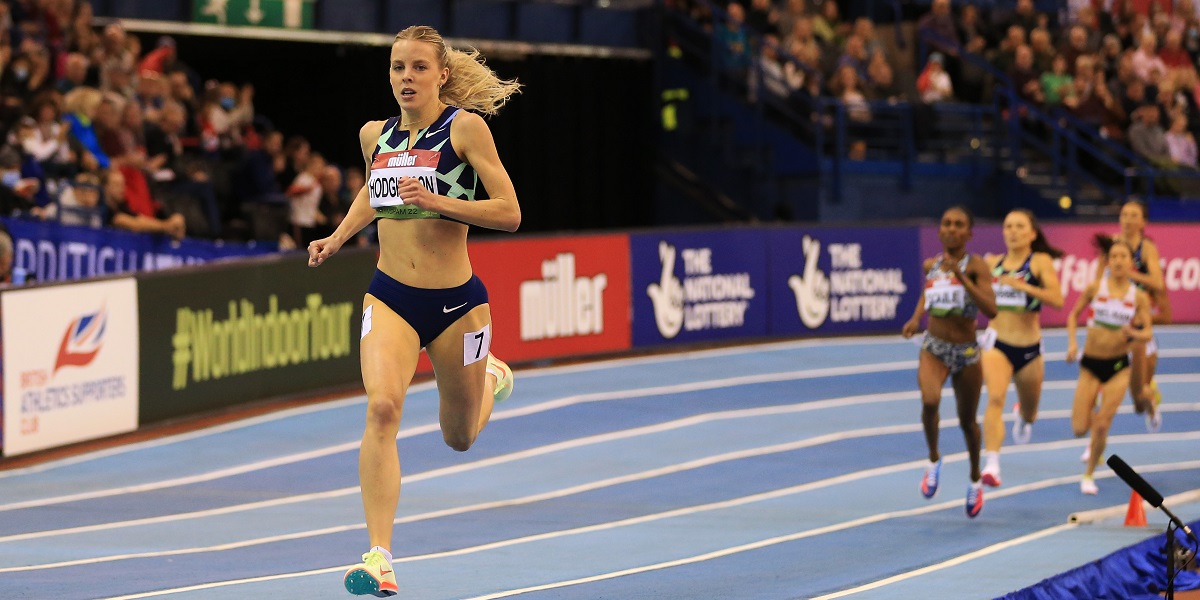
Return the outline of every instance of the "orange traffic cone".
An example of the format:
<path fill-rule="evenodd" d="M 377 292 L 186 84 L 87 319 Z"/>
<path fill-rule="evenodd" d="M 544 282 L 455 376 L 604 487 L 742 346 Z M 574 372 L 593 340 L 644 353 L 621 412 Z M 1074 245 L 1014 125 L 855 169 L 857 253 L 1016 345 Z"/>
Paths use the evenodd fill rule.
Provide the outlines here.
<path fill-rule="evenodd" d="M 1132 491 L 1130 501 L 1127 511 L 1124 524 L 1126 526 L 1143 527 L 1147 526 L 1147 522 L 1143 505 L 1143 501 L 1136 491 Z"/>

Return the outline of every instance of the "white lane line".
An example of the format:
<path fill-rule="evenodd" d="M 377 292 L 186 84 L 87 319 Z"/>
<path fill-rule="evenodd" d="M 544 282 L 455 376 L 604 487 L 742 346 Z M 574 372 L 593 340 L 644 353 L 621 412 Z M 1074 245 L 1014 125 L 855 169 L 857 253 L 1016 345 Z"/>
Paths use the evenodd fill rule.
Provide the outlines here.
<path fill-rule="evenodd" d="M 499 541 L 471 547 L 429 554 L 395 558 L 395 562 L 413 562 L 468 554 L 526 543 L 611 529 L 738 506 L 802 493 L 855 481 L 918 468 L 925 463 L 923 459 L 865 470 L 789 487 L 731 499 L 614 521 Z M 121 555 L 30 566 L 0 569 L 0 573 L 26 571 L 75 566 L 135 558 L 154 558 L 184 554 L 228 550 L 262 544 L 360 529 L 364 526 L 346 526 L 200 548 Z M 642 479 L 680 470 L 689 462 L 628 476 L 619 477 L 512 500 L 486 503 L 396 519 L 395 523 L 409 522 L 471 511 L 530 503 L 612 485 L 635 479 Z M 724 460 L 733 460 L 732 455 L 758 455 L 789 450 L 807 442 L 796 442 L 716 456 L 690 462 L 710 464 Z M 1003 497 L 1029 490 L 1078 480 L 1078 475 L 1008 488 L 988 495 L 993 498 Z M 1200 467 L 1200 460 L 1187 463 L 1175 463 L 1166 468 L 1144 467 L 1145 472 Z M 1031 444 L 1044 450 L 1057 449 L 1075 444 L 1060 441 L 1051 443 Z M 966 452 L 945 457 L 948 464 L 965 460 Z M 1136 438 L 1140 436 L 1116 436 L 1113 443 L 1125 443 L 1127 438 Z M 942 508 L 958 505 L 956 500 L 936 505 Z M 1100 478 L 1113 477 L 1112 472 L 1099 472 L 1096 476 Z M 1200 431 L 1184 437 L 1184 439 L 1200 439 Z"/>
<path fill-rule="evenodd" d="M 517 498 L 480 503 L 399 517 L 394 520 L 395 525 L 474 512 L 535 503 L 705 467 L 720 463 L 792 451 L 836 441 L 895 433 L 916 432 L 921 426 L 910 424 L 843 432 L 798 441 L 724 453 L 626 475 L 618 476 Z M 109 556 L 26 566 L 0 568 L 0 573 L 15 572 L 91 564 L 136 558 L 156 557 L 227 550 L 257 545 L 364 529 L 366 524 L 353 524 L 252 539 L 210 546 Z M 38 532 L 0 537 L 0 543 L 11 542 L 145 525 L 214 515 L 198 513 L 178 515 Z M 200 511 L 207 514 L 215 511 Z M 947 427 L 956 425 L 948 422 Z"/>
<path fill-rule="evenodd" d="M 270 413 L 202 429 L 96 451 L 16 469 L 0 471 L 0 479 L 39 473 L 96 460 L 130 453 L 141 450 L 156 448 L 203 438 L 307 414 L 336 409 L 357 404 L 365 404 L 367 397 L 361 395 L 308 406 L 285 409 Z M 411 386 L 410 393 L 414 393 L 435 387 L 431 381 Z"/>
<path fill-rule="evenodd" d="M 812 600 L 830 600 L 880 588 L 890 584 L 920 576 L 958 565 L 1025 543 L 1077 527 L 1082 524 L 1091 523 L 1114 517 L 1127 510 L 1127 504 L 1079 513 L 1071 513 L 1066 524 L 1049 528 L 981 549 L 932 565 L 838 592 L 813 598 Z M 1173 471 L 1200 468 L 1200 461 L 1179 462 L 1141 466 L 1137 469 L 1143 473 Z M 1176 502 L 1194 501 L 1200 498 L 1200 490 L 1193 490 L 1169 497 Z M 1107 477 L 1114 477 L 1113 472 L 1103 474 Z"/>
<path fill-rule="evenodd" d="M 908 579 L 966 563 L 972 560 L 1066 531 L 1077 528 L 1077 524 L 1065 523 L 1037 531 L 968 553 L 939 563 L 850 589 L 813 598 L 810 600 L 831 600 L 875 589 Z"/>
<path fill-rule="evenodd" d="M 1073 513 L 1068 516 L 1068 522 L 1072 523 L 1089 524 L 1098 522 L 1117 517 L 1126 512 L 1128 508 L 1128 502 L 1119 505 L 1098 509 Z M 1200 489 L 1190 491 L 1177 494 L 1164 498 L 1163 505 L 1170 507 L 1200 501 Z M 1144 472 L 1150 471 L 1139 466 L 1138 470 Z M 1144 506 L 1148 506 L 1143 499 Z"/>
<path fill-rule="evenodd" d="M 106 598 L 101 600 L 130 600 L 212 589 L 223 587 L 261 582 L 282 580 L 347 571 L 353 564 L 322 569 L 281 575 L 276 575 L 227 581 L 216 584 L 201 584 L 165 590 L 155 591 L 122 596 Z"/>
<path fill-rule="evenodd" d="M 1160 349 L 1158 355 L 1159 359 L 1166 358 L 1193 358 L 1200 357 L 1200 348 L 1178 348 L 1174 349 Z M 1066 355 L 1065 351 L 1061 352 L 1047 352 L 1042 355 L 1047 363 L 1058 362 L 1065 362 Z M 1073 366 L 1078 366 L 1075 362 Z"/>
<path fill-rule="evenodd" d="M 806 412 L 815 410 L 916 399 L 918 392 L 906 391 L 844 397 L 796 404 L 706 413 L 659 424 L 560 442 L 523 451 L 405 476 L 406 484 L 591 445 L 598 444 L 718 421 Z M 344 488 L 191 512 L 59 529 L 0 536 L 1 543 L 172 522 L 217 516 L 339 497 L 360 493 L 358 485 Z M 918 423 L 898 426 L 869 428 L 818 436 L 787 445 L 799 448 L 859 437 L 867 437 L 920 430 Z M 1070 410 L 1042 410 L 1038 417 L 1043 420 L 1070 417 Z M 1179 434 L 1160 433 L 1139 436 L 1147 440 L 1172 441 Z M 1187 406 L 1164 404 L 1164 410 L 1200 410 L 1200 403 Z M 347 525 L 317 530 L 311 535 L 350 530 L 356 527 Z M 1047 390 L 1075 385 L 1069 381 L 1052 381 L 1045 384 Z M 1007 453 L 1016 453 L 1034 451 L 1029 445 L 1008 447 Z M 953 428 L 958 426 L 957 418 L 948 418 L 940 422 L 940 428 Z M 1200 382 L 1200 375 L 1190 376 L 1173 376 Z M 1132 407 L 1124 406 L 1118 412 L 1132 414 Z M 450 512 L 439 511 L 438 515 L 459 514 L 450 508 Z M 1070 445 L 1082 445 L 1084 441 L 1074 440 Z M 286 536 L 278 539 L 291 539 L 296 536 Z M 229 549 L 226 544 L 218 549 Z"/>
<path fill-rule="evenodd" d="M 693 382 L 682 384 L 608 392 L 574 395 L 533 405 L 505 410 L 493 414 L 492 421 L 515 418 L 566 407 L 577 404 L 695 392 L 758 384 L 847 375 L 854 375 L 910 369 L 916 369 L 916 360 L 854 366 L 805 370 Z M 354 450 L 359 447 L 360 441 L 351 442 L 188 476 L 133 485 L 10 503 L 0 505 L 0 512 L 33 507 L 157 490 L 210 481 Z M 439 424 L 432 423 L 402 430 L 396 439 L 407 438 L 440 430 Z"/>
<path fill-rule="evenodd" d="M 878 336 L 859 336 L 840 338 L 795 340 L 746 345 L 670 354 L 601 360 L 578 364 L 516 370 L 523 378 L 553 376 L 632 366 L 639 366 L 750 354 L 764 351 L 781 351 L 838 346 L 854 346 L 907 345 L 910 341 L 890 335 Z M 0 471 L 0 479 L 45 471 L 148 448 L 153 448 L 231 431 L 258 424 L 282 420 L 293 416 L 365 403 L 365 396 L 358 394 L 343 399 L 306 407 L 287 409 L 238 422 L 219 425 L 214 427 L 61 459 L 23 468 Z M 1177 334 L 1186 335 L 1200 333 L 1200 326 L 1173 325 L 1155 327 L 1157 335 Z M 1198 349 L 1160 349 L 1160 357 L 1196 357 Z M 1061 328 L 1044 328 L 1043 337 L 1055 338 L 1065 337 L 1065 330 Z M 435 388 L 435 383 L 430 381 L 412 386 L 410 394 Z M 1049 358 L 1060 359 L 1065 356 L 1062 352 L 1048 354 Z"/>
<path fill-rule="evenodd" d="M 914 400 L 919 396 L 916 392 L 893 393 L 864 395 L 792 405 L 715 412 L 650 426 L 575 439 L 481 460 L 404 476 L 403 481 L 408 484 L 566 450 L 717 421 L 804 412 L 837 406 L 843 407 L 900 400 Z M 179 514 L 12 535 L 0 537 L 0 543 L 29 540 L 39 538 L 193 519 L 274 507 L 302 502 L 327 499 L 359 493 L 359 486 L 352 486 L 333 490 Z M 825 434 L 790 443 L 766 447 L 778 452 L 830 443 L 841 440 L 919 430 L 920 424 L 905 424 Z M 726 453 L 681 464 L 694 468 L 755 455 L 753 450 Z M 455 508 L 432 514 L 439 516 L 458 514 Z M 677 471 L 660 472 L 656 469 L 647 472 L 646 478 Z M 947 420 L 942 427 L 957 426 L 957 420 Z"/>
<path fill-rule="evenodd" d="M 526 368 L 514 370 L 522 379 L 565 375 L 610 369 L 659 364 L 760 353 L 764 351 L 782 351 L 839 346 L 870 345 L 902 345 L 893 336 L 881 337 L 859 336 L 833 339 L 813 339 L 785 341 L 665 354 L 600 360 L 570 365 Z M 209 428 L 98 451 L 21 468 L 0 471 L 0 479 L 45 471 L 144 449 L 183 442 L 301 415 L 366 403 L 364 394 L 355 394 L 345 398 L 309 406 L 287 409 Z M 436 389 L 435 381 L 428 381 L 412 385 L 409 394 Z"/>
<path fill-rule="evenodd" d="M 505 591 L 474 597 L 467 600 L 490 600 L 550 589 L 554 589 L 701 562 L 739 553 L 885 521 L 962 507 L 961 500 L 952 500 L 910 509 L 880 513 L 843 522 L 721 549 L 690 557 L 569 580 Z M 858 472 L 814 482 L 720 502 L 688 507 L 657 514 L 490 543 L 451 551 L 400 558 L 393 562 L 413 562 L 485 551 L 501 547 L 609 529 L 772 499 L 847 482 L 918 468 L 924 463 L 922 459 Z M 344 571 L 349 565 L 314 570 L 208 583 L 110 598 L 106 600 L 128 600 L 315 575 Z M 1077 483 L 1081 476 L 1073 475 L 1048 479 L 990 492 L 989 498 L 1006 497 L 1065 484 Z M 1154 465 L 1159 470 L 1180 470 L 1200 468 L 1200 461 Z M 959 462 L 967 459 L 964 452 L 945 456 L 945 462 Z M 1116 477 L 1112 472 L 1096 472 L 1096 478 Z"/>
<path fill-rule="evenodd" d="M 765 383 L 833 376 L 862 374 L 915 368 L 916 360 L 858 366 L 808 370 L 740 377 L 652 388 L 593 394 L 583 394 L 524 407 L 498 412 L 492 416 L 493 421 L 519 417 L 582 403 L 691 392 Z M 323 457 L 357 449 L 360 441 L 347 443 L 269 459 L 195 475 L 141 484 L 4 504 L 0 504 L 0 512 L 158 490 L 204 482 Z M 396 439 L 401 439 L 438 431 L 439 424 L 428 424 L 402 430 Z M 1161 383 L 1192 383 L 1200 381 L 1200 374 L 1157 375 Z M 1069 389 L 1075 386 L 1074 380 L 1046 381 L 1043 389 Z M 839 399 L 805 402 L 814 409 L 845 405 L 835 403 L 846 399 Z"/>
<path fill-rule="evenodd" d="M 924 464 L 923 459 L 846 474 L 804 484 L 706 504 L 702 504 L 619 520 L 531 535 L 453 550 L 395 558 L 391 563 L 412 563 L 439 558 L 451 557 L 536 541 L 594 532 L 662 520 L 673 517 L 690 515 L 705 511 L 725 509 L 771 499 L 784 497 L 880 475 L 916 469 Z M 533 496 L 439 511 L 397 519 L 396 523 L 418 521 L 475 510 L 484 510 L 531 503 L 585 491 L 575 489 L 585 487 L 589 490 L 618 484 L 610 479 L 586 485 Z M 147 552 L 118 557 L 105 557 L 101 559 L 84 559 L 61 563 L 35 565 L 1 569 L 0 572 L 28 571 L 98 563 L 127 558 L 154 558 L 194 552 L 221 551 L 282 540 L 243 542 L 185 551 Z M 786 451 L 769 447 L 754 455 Z M 344 529 L 366 529 L 365 525 L 343 528 L 333 528 L 337 534 Z M 294 539 L 309 535 L 294 534 L 280 537 L 286 539 Z M 624 477 L 615 479 L 630 479 L 630 475 Z M 647 479 L 645 475 L 636 479 Z"/>
<path fill-rule="evenodd" d="M 702 562 L 735 554 L 834 532 L 894 519 L 925 514 L 947 509 L 963 507 L 960 499 L 916 508 L 882 513 L 823 527 L 770 538 L 714 551 L 690 557 L 569 580 L 505 591 L 474 597 L 467 600 L 492 600 L 537 591 L 565 587 Z M 1053 478 L 989 492 L 989 498 L 1007 497 L 1026 492 L 1077 482 L 1081 479 L 1080 475 Z M 1179 463 L 1182 469 L 1200 468 L 1200 461 L 1191 461 L 1186 463 Z M 954 462 L 966 460 L 966 452 L 953 455 Z M 1094 475 L 1099 478 L 1116 476 L 1110 472 L 1098 472 Z"/>

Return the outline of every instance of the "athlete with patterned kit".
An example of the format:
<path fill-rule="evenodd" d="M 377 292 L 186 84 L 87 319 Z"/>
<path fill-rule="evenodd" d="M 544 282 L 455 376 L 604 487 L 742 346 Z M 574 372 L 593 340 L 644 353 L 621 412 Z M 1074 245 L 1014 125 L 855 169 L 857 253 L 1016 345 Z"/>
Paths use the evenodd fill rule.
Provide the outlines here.
<path fill-rule="evenodd" d="M 345 574 L 344 585 L 351 594 L 387 597 L 400 591 L 392 566 L 391 542 L 402 477 L 396 443 L 406 393 L 417 368 L 419 354 L 423 348 L 434 367 L 440 399 L 439 418 L 445 443 L 457 451 L 468 450 L 487 423 L 495 403 L 509 396 L 514 382 L 509 368 L 491 354 L 491 315 L 486 287 L 473 272 L 466 245 L 469 225 L 512 232 L 520 225 L 521 213 L 512 181 L 499 158 L 491 133 L 483 118 L 467 109 L 493 115 L 519 88 L 517 82 L 501 80 L 472 53 L 450 49 L 435 29 L 416 25 L 397 34 L 390 52 L 390 83 L 401 114 L 384 121 L 370 121 L 360 130 L 360 142 L 367 167 L 367 180 L 335 234 L 309 244 L 309 266 L 318 267 L 365 226 L 378 219 L 380 258 L 364 302 L 360 354 L 367 397 L 366 424 L 359 457 L 359 472 L 370 550 Z"/>
<path fill-rule="evenodd" d="M 972 234 L 973 216 L 966 208 L 955 206 L 944 211 L 939 225 L 938 236 L 943 248 L 942 253 L 925 261 L 926 283 L 913 315 L 901 330 L 906 339 L 917 334 L 923 314 L 929 312 L 928 331 L 922 343 L 919 355 L 918 380 L 922 404 L 922 422 L 930 459 L 919 486 L 923 497 L 932 498 L 938 490 L 942 460 L 938 447 L 941 393 L 947 378 L 951 380 L 956 402 L 957 413 L 968 452 L 971 484 L 967 488 L 965 511 L 973 519 L 982 509 L 984 501 L 979 463 L 981 443 L 977 412 L 983 378 L 975 330 L 977 315 L 981 312 L 990 318 L 995 317 L 997 311 L 990 270 L 982 258 L 965 251 Z"/>

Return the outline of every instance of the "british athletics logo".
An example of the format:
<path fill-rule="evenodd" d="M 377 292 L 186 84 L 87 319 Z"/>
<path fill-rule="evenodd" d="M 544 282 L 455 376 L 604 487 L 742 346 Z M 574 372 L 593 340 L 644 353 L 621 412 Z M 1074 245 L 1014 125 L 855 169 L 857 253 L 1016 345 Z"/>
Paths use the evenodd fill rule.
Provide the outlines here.
<path fill-rule="evenodd" d="M 108 312 L 106 308 L 102 308 L 97 312 L 83 315 L 75 319 L 68 327 L 61 341 L 53 373 L 65 366 L 86 366 L 92 362 L 102 347 L 108 318 Z"/>

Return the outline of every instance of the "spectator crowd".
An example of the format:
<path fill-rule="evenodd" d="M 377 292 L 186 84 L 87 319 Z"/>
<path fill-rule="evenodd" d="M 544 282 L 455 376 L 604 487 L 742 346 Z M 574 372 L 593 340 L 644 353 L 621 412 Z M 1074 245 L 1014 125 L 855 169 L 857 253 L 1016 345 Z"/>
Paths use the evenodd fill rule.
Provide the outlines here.
<path fill-rule="evenodd" d="M 1089 128 L 1112 141 L 1124 144 L 1159 169 L 1197 170 L 1197 136 L 1200 132 L 1200 79 L 1196 71 L 1200 53 L 1200 4 L 1192 0 L 1069 0 L 1062 11 L 1044 12 L 1031 0 L 977 3 L 933 0 L 915 22 L 917 43 L 903 50 L 912 56 L 899 56 L 870 18 L 842 19 L 843 5 L 834 0 L 748 0 L 744 3 L 719 0 L 673 0 L 667 3 L 713 33 L 721 69 L 731 79 L 746 82 L 752 98 L 760 88 L 803 113 L 811 110 L 816 97 L 838 98 L 852 121 L 870 121 L 870 101 L 907 101 L 926 106 L 941 102 L 991 103 L 995 90 L 1008 86 L 1028 106 L 1050 114 L 1070 115 L 1075 126 Z M 903 65 L 916 64 L 908 78 Z"/>
<path fill-rule="evenodd" d="M 0 0 L 0 141 L 0 214 L 56 221 L 66 225 L 97 228 L 110 227 L 182 238 L 279 243 L 281 248 L 300 247 L 333 231 L 363 180 L 360 168 L 344 169 L 326 162 L 301 135 L 285 134 L 254 109 L 254 84 L 223 81 L 190 68 L 171 37 L 158 37 L 149 48 L 116 21 L 97 26 L 89 2 L 81 0 Z"/>

